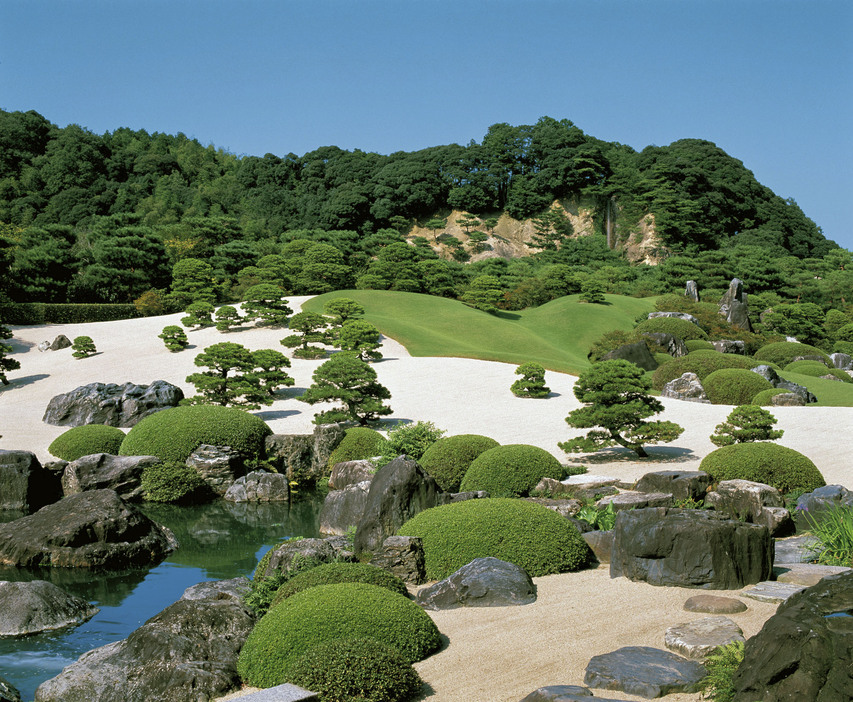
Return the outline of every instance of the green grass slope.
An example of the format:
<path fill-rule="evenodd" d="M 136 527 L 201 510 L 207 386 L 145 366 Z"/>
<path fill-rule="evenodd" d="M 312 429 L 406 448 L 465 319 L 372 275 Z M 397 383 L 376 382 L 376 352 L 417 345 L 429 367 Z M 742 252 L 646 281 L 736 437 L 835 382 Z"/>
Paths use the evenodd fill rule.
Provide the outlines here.
<path fill-rule="evenodd" d="M 577 295 L 563 297 L 536 308 L 493 315 L 471 308 L 457 301 L 421 294 L 391 291 L 347 290 L 325 294 L 309 300 L 302 309 L 322 314 L 325 303 L 339 296 L 357 300 L 366 310 L 365 319 L 376 326 L 385 335 L 398 341 L 414 356 L 438 356 L 461 357 L 515 363 L 534 361 L 551 370 L 577 374 L 589 366 L 587 354 L 592 343 L 604 333 L 613 329 L 630 330 L 638 314 L 653 311 L 654 298 L 634 298 L 606 294 L 606 305 L 579 303 Z"/>
<path fill-rule="evenodd" d="M 784 371 L 778 374 L 786 380 L 806 387 L 817 399 L 817 403 L 809 406 L 840 406 L 849 407 L 853 406 L 853 384 L 830 380 Z"/>

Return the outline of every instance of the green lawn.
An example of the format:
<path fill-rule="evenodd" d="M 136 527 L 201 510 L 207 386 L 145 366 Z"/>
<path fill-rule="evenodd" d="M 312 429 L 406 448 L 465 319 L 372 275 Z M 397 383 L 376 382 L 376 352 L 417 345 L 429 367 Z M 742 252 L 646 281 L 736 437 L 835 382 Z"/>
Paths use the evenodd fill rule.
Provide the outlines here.
<path fill-rule="evenodd" d="M 818 402 L 809 406 L 853 406 L 853 384 L 835 381 L 784 371 L 778 374 L 788 381 L 796 383 L 805 387 L 818 398 Z"/>
<path fill-rule="evenodd" d="M 457 301 L 426 295 L 393 291 L 345 290 L 319 296 L 307 302 L 302 309 L 321 313 L 326 301 L 339 297 L 351 298 L 361 303 L 366 310 L 365 319 L 375 325 L 384 334 L 398 341 L 414 356 L 452 356 L 516 363 L 534 361 L 551 370 L 577 374 L 589 366 L 587 354 L 591 344 L 605 332 L 615 329 L 630 330 L 637 315 L 653 310 L 654 298 L 634 298 L 606 294 L 605 305 L 580 303 L 577 295 L 560 298 L 539 307 L 516 312 L 502 312 L 496 316 L 473 309 Z"/>

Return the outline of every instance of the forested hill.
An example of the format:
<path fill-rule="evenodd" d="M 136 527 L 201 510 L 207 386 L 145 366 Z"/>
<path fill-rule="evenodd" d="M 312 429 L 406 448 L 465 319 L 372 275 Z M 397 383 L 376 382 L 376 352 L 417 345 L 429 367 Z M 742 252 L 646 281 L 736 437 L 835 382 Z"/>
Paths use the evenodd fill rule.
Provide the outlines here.
<path fill-rule="evenodd" d="M 588 136 L 570 121 L 543 117 L 534 125 L 493 124 L 481 141 L 385 155 L 323 147 L 303 155 L 236 156 L 186 137 L 120 128 L 100 136 L 76 125 L 59 129 L 36 112 L 0 112 L 0 222 L 13 229 L 54 224 L 90 227 L 102 216 L 132 214 L 134 222 L 152 228 L 201 217 L 225 217 L 233 220 L 236 237 L 262 238 L 297 229 L 353 230 L 365 236 L 387 226 L 402 230 L 454 209 L 485 216 L 505 213 L 518 220 L 542 214 L 557 199 L 588 203 L 595 230 L 608 235 L 611 248 L 638 233 L 638 223 L 650 214 L 659 243 L 671 252 L 715 249 L 736 243 L 760 245 L 773 255 L 791 254 L 800 258 L 822 256 L 834 246 L 792 200 L 784 200 L 756 181 L 743 164 L 706 140 L 684 139 L 663 147 L 651 146 L 638 153 L 629 147 Z"/>

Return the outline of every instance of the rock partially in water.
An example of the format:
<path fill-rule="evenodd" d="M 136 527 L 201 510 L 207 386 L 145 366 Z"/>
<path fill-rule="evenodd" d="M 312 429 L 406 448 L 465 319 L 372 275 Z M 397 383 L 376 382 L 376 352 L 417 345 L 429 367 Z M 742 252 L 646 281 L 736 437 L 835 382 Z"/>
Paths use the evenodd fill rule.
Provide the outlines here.
<path fill-rule="evenodd" d="M 18 582 L 0 581 L 0 636 L 21 636 L 84 623 L 100 610 L 80 598 L 70 595 L 55 585 L 41 579 L 28 582 Z"/>

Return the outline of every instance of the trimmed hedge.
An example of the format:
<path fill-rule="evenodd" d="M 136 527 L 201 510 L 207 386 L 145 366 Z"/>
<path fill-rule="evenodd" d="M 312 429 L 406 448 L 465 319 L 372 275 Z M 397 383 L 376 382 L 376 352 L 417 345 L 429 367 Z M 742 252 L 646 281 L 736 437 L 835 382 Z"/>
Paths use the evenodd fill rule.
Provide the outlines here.
<path fill-rule="evenodd" d="M 808 492 L 825 485 L 825 480 L 813 462 L 804 455 L 789 448 L 770 442 L 752 442 L 737 444 L 720 448 L 710 453 L 702 461 L 698 470 L 708 472 L 715 483 L 724 480 L 739 479 L 763 483 L 774 487 L 784 494 L 797 490 Z"/>
<path fill-rule="evenodd" d="M 695 324 L 683 319 L 672 317 L 657 317 L 642 321 L 635 327 L 635 331 L 642 333 L 666 333 L 686 341 L 700 339 L 707 340 L 707 333 Z"/>
<path fill-rule="evenodd" d="M 661 391 L 666 383 L 681 376 L 687 372 L 693 372 L 702 380 L 715 371 L 728 368 L 750 369 L 759 364 L 748 357 L 705 350 L 691 353 L 686 356 L 671 359 L 655 370 L 652 379 L 652 387 Z"/>
<path fill-rule="evenodd" d="M 853 378 L 844 371 L 833 367 L 828 367 L 819 361 L 805 360 L 800 360 L 788 364 L 783 370 L 813 377 L 821 377 L 827 375 L 831 375 L 844 382 L 853 383 Z"/>
<path fill-rule="evenodd" d="M 441 644 L 440 634 L 432 619 L 415 603 L 403 596 L 373 585 L 358 582 L 315 586 L 289 598 L 269 610 L 252 630 L 239 655 L 237 669 L 242 679 L 248 684 L 265 688 L 280 684 L 285 680 L 289 669 L 298 658 L 317 645 L 342 638 L 376 638 L 398 650 L 408 664 L 420 660 L 437 650 Z"/>
<path fill-rule="evenodd" d="M 285 681 L 318 693 L 324 702 L 405 702 L 419 696 L 423 681 L 409 662 L 395 649 L 372 638 L 358 639 L 342 639 L 330 641 L 311 648 L 296 660 L 288 669 Z"/>
<path fill-rule="evenodd" d="M 407 597 L 408 593 L 406 585 L 400 578 L 383 569 L 368 563 L 357 563 L 331 562 L 316 567 L 301 573 L 292 578 L 278 589 L 272 603 L 273 607 L 289 597 L 310 588 L 321 585 L 354 582 L 366 583 L 379 586 Z"/>
<path fill-rule="evenodd" d="M 511 444 L 496 447 L 483 452 L 473 461 L 463 477 L 460 487 L 462 492 L 486 490 L 493 497 L 521 497 L 528 496 L 530 492 L 543 477 L 547 477 L 559 480 L 565 476 L 565 469 L 556 458 L 542 448 L 524 444 Z"/>
<path fill-rule="evenodd" d="M 491 438 L 485 436 L 473 434 L 462 434 L 439 439 L 426 450 L 419 462 L 423 469 L 434 478 L 444 492 L 458 492 L 462 479 L 473 461 L 485 451 L 499 446 L 498 442 Z"/>
<path fill-rule="evenodd" d="M 762 363 L 771 362 L 783 367 L 792 362 L 794 358 L 801 356 L 817 355 L 824 359 L 824 361 L 828 367 L 832 367 L 833 364 L 826 353 L 820 349 L 810 345 L 796 342 L 790 342 L 784 341 L 768 344 L 762 347 L 754 354 L 754 358 Z"/>
<path fill-rule="evenodd" d="M 141 486 L 146 500 L 154 502 L 175 503 L 201 502 L 210 497 L 211 492 L 203 479 L 196 470 L 192 467 L 180 462 L 167 462 L 144 467 L 141 477 Z"/>
<path fill-rule="evenodd" d="M 133 304 L 71 304 L 49 303 L 13 303 L 0 303 L 0 317 L 6 324 L 21 325 L 64 324 L 76 324 L 137 318 L 141 315 Z"/>
<path fill-rule="evenodd" d="M 372 458 L 381 454 L 381 448 L 385 441 L 384 437 L 378 432 L 368 427 L 354 427 L 346 430 L 344 438 L 332 452 L 329 458 L 328 465 L 330 469 L 337 463 L 342 462 Z"/>
<path fill-rule="evenodd" d="M 534 577 L 554 573 L 577 571 L 588 564 L 590 557 L 589 548 L 576 527 L 567 519 L 537 503 L 509 498 L 488 498 L 452 503 L 423 511 L 407 522 L 398 531 L 399 535 L 420 537 L 423 541 L 427 577 L 432 580 L 443 579 L 474 559 L 489 556 L 517 564 Z"/>
<path fill-rule="evenodd" d="M 208 405 L 191 405 L 165 409 L 148 416 L 135 425 L 126 436 L 119 451 L 120 455 L 156 455 L 164 461 L 184 462 L 199 445 L 204 444 L 230 447 L 250 459 L 262 456 L 264 452 L 264 439 L 273 432 L 268 425 L 259 418 L 240 409 Z"/>
<path fill-rule="evenodd" d="M 684 342 L 689 353 L 698 350 L 709 350 L 714 351 L 716 350 L 713 344 L 709 341 L 702 339 L 692 339 Z"/>
<path fill-rule="evenodd" d="M 771 398 L 777 395 L 790 392 L 784 389 L 770 388 L 762 391 L 755 395 L 750 404 L 761 406 L 772 406 Z"/>
<path fill-rule="evenodd" d="M 65 461 L 73 461 L 83 456 L 100 453 L 117 455 L 126 435 L 120 428 L 99 424 L 91 424 L 72 428 L 66 431 L 55 439 L 48 448 L 50 454 Z"/>
<path fill-rule="evenodd" d="M 762 376 L 750 370 L 731 368 L 714 371 L 703 380 L 703 386 L 707 396 L 712 404 L 738 405 L 746 405 L 751 403 L 753 399 L 759 392 L 773 388 L 772 384 Z"/>

